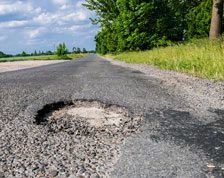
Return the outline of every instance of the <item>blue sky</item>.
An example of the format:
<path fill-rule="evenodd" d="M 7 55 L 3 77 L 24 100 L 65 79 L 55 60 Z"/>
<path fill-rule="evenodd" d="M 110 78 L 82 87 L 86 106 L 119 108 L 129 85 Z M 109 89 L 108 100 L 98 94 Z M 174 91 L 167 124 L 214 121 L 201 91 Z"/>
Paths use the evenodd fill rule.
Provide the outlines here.
<path fill-rule="evenodd" d="M 88 10 L 81 5 L 85 0 L 0 0 L 0 51 L 9 54 L 16 54 L 24 51 L 28 53 L 34 52 L 34 50 L 40 51 L 54 50 L 54 46 L 56 46 L 64 41 L 67 47 L 71 51 L 72 47 L 76 47 L 85 48 L 89 50 L 95 49 L 94 37 L 99 29 L 97 26 L 91 24 L 90 17 L 94 17 L 94 13 Z"/>

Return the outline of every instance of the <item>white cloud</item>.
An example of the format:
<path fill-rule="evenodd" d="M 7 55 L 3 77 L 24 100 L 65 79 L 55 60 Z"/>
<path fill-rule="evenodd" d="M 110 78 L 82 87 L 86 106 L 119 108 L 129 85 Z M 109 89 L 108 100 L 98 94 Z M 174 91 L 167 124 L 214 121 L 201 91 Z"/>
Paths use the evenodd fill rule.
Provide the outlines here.
<path fill-rule="evenodd" d="M 41 14 L 33 18 L 33 22 L 36 22 L 40 24 L 50 24 L 55 22 L 59 18 L 59 14 L 47 13 L 41 13 Z"/>
<path fill-rule="evenodd" d="M 2 41 L 6 39 L 6 36 L 0 36 L 0 41 Z"/>
<path fill-rule="evenodd" d="M 83 21 L 88 19 L 89 15 L 87 11 L 79 10 L 80 11 L 72 12 L 65 12 L 47 13 L 42 13 L 39 15 L 33 18 L 33 22 L 36 23 L 43 24 L 41 25 L 52 24 L 56 24 L 61 25 L 73 22 L 78 22 Z"/>
<path fill-rule="evenodd" d="M 77 12 L 77 16 L 79 20 L 87 20 L 88 19 L 88 15 L 89 15 L 87 11 L 84 11 L 82 10 Z"/>
<path fill-rule="evenodd" d="M 42 9 L 39 7 L 37 8 L 35 8 L 34 11 L 36 13 L 41 13 Z"/>
<path fill-rule="evenodd" d="M 76 3 L 76 7 L 81 8 L 79 7 L 83 7 L 82 4 L 86 2 L 83 1 L 79 1 Z"/>
<path fill-rule="evenodd" d="M 68 5 L 62 5 L 60 8 L 60 10 L 65 10 L 70 8 L 70 6 Z"/>
<path fill-rule="evenodd" d="M 73 12 L 59 16 L 62 18 L 60 19 L 63 23 L 64 20 L 64 22 L 68 22 L 70 21 L 75 22 L 87 20 L 89 15 L 87 11 L 79 10 L 80 11 Z"/>
<path fill-rule="evenodd" d="M 23 26 L 27 24 L 29 22 L 25 20 L 21 20 L 23 21 L 9 21 L 0 23 L 0 28 L 10 28 Z"/>
<path fill-rule="evenodd" d="M 75 31 L 85 28 L 84 26 L 79 25 L 75 25 L 67 29 L 73 32 L 74 31 Z"/>
<path fill-rule="evenodd" d="M 18 1 L 14 3 L 11 3 L 3 1 L 4 2 L 0 2 L 0 15 L 4 15 L 12 13 L 20 12 L 31 13 L 31 14 L 35 13 L 39 13 L 41 12 L 41 8 L 40 7 L 36 8 L 33 7 L 31 3 L 27 2 Z"/>
<path fill-rule="evenodd" d="M 76 18 L 78 21 L 77 16 L 78 16 L 76 12 L 72 13 L 66 14 L 63 14 L 65 15 L 61 17 L 61 20 L 64 21 L 74 21 Z"/>
<path fill-rule="evenodd" d="M 28 30 L 28 37 L 31 39 L 35 38 L 41 34 L 46 31 L 46 28 L 42 27 L 39 28 L 30 30 Z"/>
<path fill-rule="evenodd" d="M 69 32 L 72 33 L 77 33 L 75 34 L 82 32 L 82 30 L 83 30 L 87 29 L 91 27 L 91 24 L 86 24 L 82 25 L 74 25 L 70 27 L 60 27 L 62 28 L 58 27 L 54 29 L 54 32 L 61 33 Z"/>
<path fill-rule="evenodd" d="M 91 27 L 91 24 L 86 24 L 82 25 L 74 25 L 71 27 L 70 28 L 71 32 L 72 31 L 79 29 L 86 29 Z"/>
<path fill-rule="evenodd" d="M 67 4 L 70 0 L 52 0 L 53 3 L 61 5 L 63 4 Z"/>

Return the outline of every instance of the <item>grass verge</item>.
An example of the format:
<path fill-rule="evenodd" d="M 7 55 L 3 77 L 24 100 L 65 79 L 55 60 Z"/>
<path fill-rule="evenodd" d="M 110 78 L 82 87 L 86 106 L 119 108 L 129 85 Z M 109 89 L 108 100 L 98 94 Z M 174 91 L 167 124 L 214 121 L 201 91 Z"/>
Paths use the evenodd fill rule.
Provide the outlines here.
<path fill-rule="evenodd" d="M 115 59 L 129 63 L 146 64 L 153 65 L 163 69 L 173 70 L 195 75 L 204 78 L 222 80 L 224 79 L 224 41 L 221 40 L 217 41 L 210 41 L 207 39 L 201 39 L 199 40 L 193 40 L 186 43 L 179 44 L 166 47 L 161 47 L 155 48 L 151 50 L 139 52 L 128 52 L 122 53 L 112 57 Z"/>
<path fill-rule="evenodd" d="M 60 57 L 59 57 L 55 55 L 48 55 L 38 56 L 34 56 L 18 57 L 2 58 L 0 58 L 0 62 L 8 62 L 19 61 L 34 60 L 69 60 L 83 57 L 87 55 L 90 55 L 88 54 L 68 54 L 68 55 Z"/>

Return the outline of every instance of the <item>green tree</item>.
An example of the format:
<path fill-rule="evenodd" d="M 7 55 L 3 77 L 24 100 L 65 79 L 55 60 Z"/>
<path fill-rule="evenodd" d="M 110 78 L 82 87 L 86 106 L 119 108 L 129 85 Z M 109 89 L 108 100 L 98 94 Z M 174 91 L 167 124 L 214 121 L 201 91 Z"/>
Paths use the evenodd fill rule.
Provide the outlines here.
<path fill-rule="evenodd" d="M 65 43 L 61 44 L 61 43 L 57 46 L 56 55 L 60 57 L 61 56 L 65 56 L 66 55 L 68 51 L 67 50 Z"/>
<path fill-rule="evenodd" d="M 50 51 L 47 51 L 46 50 L 45 55 L 53 55 L 53 52 L 49 50 Z"/>
<path fill-rule="evenodd" d="M 87 53 L 86 49 L 84 47 L 82 51 L 83 53 Z"/>
<path fill-rule="evenodd" d="M 87 2 L 82 5 L 86 7 L 90 10 L 95 12 L 97 16 L 95 19 L 91 19 L 91 21 L 95 24 L 100 24 L 102 28 L 103 27 L 111 27 L 112 22 L 116 19 L 119 14 L 119 8 L 117 4 L 117 0 L 86 0 L 84 1 Z"/>
<path fill-rule="evenodd" d="M 223 0 L 213 0 L 212 18 L 211 21 L 210 32 L 209 36 L 211 40 L 216 39 L 221 37 L 222 30 L 222 26 L 223 10 Z"/>
<path fill-rule="evenodd" d="M 101 30 L 95 37 L 97 53 L 112 53 L 121 52 L 127 50 L 143 50 L 150 49 L 157 46 L 163 46 L 168 45 L 172 42 L 182 41 L 186 39 L 203 37 L 208 36 L 211 18 L 212 0 L 138 0 L 84 0 L 87 2 L 84 4 L 88 9 L 96 12 L 97 18 L 91 20 L 95 24 L 100 24 Z M 216 1 L 224 1 L 222 0 L 213 0 Z"/>
<path fill-rule="evenodd" d="M 21 56 L 28 56 L 28 55 L 24 50 L 21 54 Z"/>
<path fill-rule="evenodd" d="M 186 22 L 187 26 L 185 36 L 184 34 L 184 38 L 189 39 L 193 38 L 197 38 L 208 37 L 209 35 L 209 31 L 211 19 L 212 7 L 212 0 L 204 0 L 197 6 L 193 7 L 189 13 L 187 14 L 186 15 Z"/>
<path fill-rule="evenodd" d="M 13 55 L 2 53 L 4 52 L 0 51 L 0 58 L 12 57 Z"/>
<path fill-rule="evenodd" d="M 189 21 L 188 18 L 188 14 L 193 12 L 194 10 L 194 9 L 200 5 L 202 1 L 208 1 L 206 0 L 168 0 L 167 5 L 167 6 L 171 9 L 172 13 L 171 19 L 172 21 L 172 25 L 175 29 L 175 32 L 171 34 L 173 36 L 171 40 L 174 41 L 182 41 L 185 36 L 186 39 L 186 35 L 185 34 L 188 30 L 188 25 L 190 25 L 190 23 L 195 23 L 195 21 Z M 168 19 L 167 23 L 170 23 L 171 21 L 169 20 Z M 195 15 L 197 15 L 196 13 Z"/>
<path fill-rule="evenodd" d="M 79 53 L 81 53 L 81 50 L 78 46 L 76 52 Z"/>
<path fill-rule="evenodd" d="M 116 52 L 117 48 L 117 42 L 116 35 L 113 33 L 116 31 L 113 31 L 107 28 L 102 28 L 101 32 L 98 33 L 95 37 L 96 45 L 96 49 L 97 53 L 105 54 L 108 53 L 112 53 Z"/>
<path fill-rule="evenodd" d="M 145 0 L 140 1 L 138 0 L 118 0 L 119 10 L 120 8 L 120 14 L 113 24 L 113 28 L 117 31 L 113 34 L 117 34 L 118 44 L 118 51 L 131 50 L 142 50 L 149 49 L 155 46 L 166 45 L 170 43 L 170 41 L 178 41 L 182 39 L 182 30 L 176 27 L 177 22 L 175 17 L 174 19 L 174 12 L 171 7 L 168 6 L 168 0 L 159 0 L 161 1 L 155 0 L 151 1 Z M 166 15 L 160 15 L 164 13 Z M 177 36 L 175 34 L 181 34 Z"/>

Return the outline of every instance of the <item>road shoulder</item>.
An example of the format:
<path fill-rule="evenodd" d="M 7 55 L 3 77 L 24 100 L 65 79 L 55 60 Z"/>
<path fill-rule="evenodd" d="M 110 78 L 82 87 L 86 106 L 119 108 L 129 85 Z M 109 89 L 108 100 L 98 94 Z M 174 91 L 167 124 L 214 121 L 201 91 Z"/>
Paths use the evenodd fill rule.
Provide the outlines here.
<path fill-rule="evenodd" d="M 160 80 L 161 85 L 170 88 L 170 93 L 176 92 L 174 94 L 184 99 L 191 107 L 192 112 L 196 112 L 198 116 L 211 115 L 211 111 L 220 110 L 224 110 L 224 81 L 218 81 L 214 80 L 204 79 L 191 75 L 189 75 L 179 72 L 167 70 L 162 70 L 153 66 L 148 65 L 144 64 L 132 64 L 119 61 L 108 58 L 103 58 L 111 62 L 112 64 L 133 69 L 141 72 L 145 74 L 146 76 Z M 203 117 L 203 121 L 205 121 L 204 119 Z"/>
<path fill-rule="evenodd" d="M 36 60 L 34 61 L 22 61 L 8 62 L 4 62 L 0 63 L 0 73 L 3 72 L 13 71 L 18 70 L 30 68 L 35 67 L 46 65 L 58 63 L 64 62 L 67 60 Z"/>

